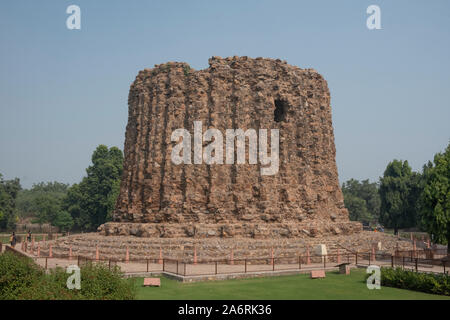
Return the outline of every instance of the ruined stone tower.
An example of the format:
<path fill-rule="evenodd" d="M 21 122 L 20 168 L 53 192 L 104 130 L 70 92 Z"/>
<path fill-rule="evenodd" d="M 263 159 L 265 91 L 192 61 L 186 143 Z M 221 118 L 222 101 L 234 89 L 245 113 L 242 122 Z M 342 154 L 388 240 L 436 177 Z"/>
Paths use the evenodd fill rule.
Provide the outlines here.
<path fill-rule="evenodd" d="M 347 234 L 360 231 L 362 226 L 356 222 L 349 222 L 338 180 L 329 92 L 326 81 L 314 69 L 301 69 L 279 60 L 241 57 L 225 58 L 211 57 L 208 69 L 195 71 L 185 63 L 171 62 L 140 71 L 130 88 L 128 125 L 126 130 L 124 171 L 113 220 L 98 228 L 101 233 L 107 235 L 134 235 L 144 237 L 192 237 L 196 238 L 219 237 L 241 237 L 263 239 L 312 237 L 329 234 Z M 261 175 L 261 164 L 248 164 L 248 143 L 246 143 L 246 164 L 174 164 L 171 159 L 171 152 L 176 143 L 171 141 L 171 132 L 182 127 L 193 133 L 194 121 L 202 121 L 204 133 L 210 127 L 225 133 L 226 129 L 256 129 L 279 129 L 279 171 L 272 175 Z"/>

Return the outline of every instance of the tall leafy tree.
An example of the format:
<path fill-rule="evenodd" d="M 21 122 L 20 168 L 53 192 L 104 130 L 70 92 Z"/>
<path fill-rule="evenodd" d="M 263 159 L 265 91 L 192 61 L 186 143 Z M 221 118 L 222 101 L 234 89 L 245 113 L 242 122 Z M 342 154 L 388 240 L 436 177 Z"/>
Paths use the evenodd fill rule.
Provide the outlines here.
<path fill-rule="evenodd" d="M 397 234 L 399 228 L 405 228 L 417 226 L 416 225 L 417 210 L 413 209 L 415 208 L 416 199 L 413 199 L 411 191 L 417 186 L 416 184 L 419 177 L 415 177 L 407 161 L 394 160 L 388 164 L 383 176 L 380 180 L 380 186 L 379 191 L 381 200 L 380 215 L 380 220 L 386 227 L 394 228 L 394 232 Z"/>
<path fill-rule="evenodd" d="M 78 184 L 73 185 L 68 191 L 67 196 L 64 201 L 64 209 L 74 218 L 75 227 L 81 230 L 89 231 L 94 230 L 100 225 L 111 219 L 111 214 L 114 208 L 119 191 L 120 180 L 123 169 L 123 155 L 121 150 L 116 147 L 109 148 L 104 145 L 99 145 L 92 155 L 92 165 L 86 169 L 87 176 Z"/>
<path fill-rule="evenodd" d="M 358 197 L 352 194 L 345 194 L 344 199 L 345 206 L 348 210 L 349 212 L 349 218 L 353 221 L 370 222 L 373 218 L 367 209 L 367 206 L 365 200 Z"/>
<path fill-rule="evenodd" d="M 40 195 L 33 199 L 33 203 L 32 204 L 35 211 L 34 216 L 33 223 L 37 223 L 41 225 L 45 223 L 49 223 L 55 226 L 55 222 L 58 216 L 62 211 L 62 204 L 60 199 L 56 198 L 49 194 L 45 194 Z"/>
<path fill-rule="evenodd" d="M 59 203 L 59 208 L 61 205 L 61 200 L 66 196 L 69 185 L 61 183 L 54 181 L 56 182 L 48 182 L 46 183 L 42 182 L 35 184 L 29 189 L 24 189 L 19 192 L 17 198 L 16 203 L 18 215 L 23 218 L 32 217 L 37 218 L 37 215 L 43 216 L 41 211 L 42 207 L 40 205 L 47 200 Z M 42 223 L 49 222 L 47 221 L 42 221 Z"/>
<path fill-rule="evenodd" d="M 444 153 L 437 153 L 434 157 L 433 163 L 428 163 L 424 168 L 423 174 L 425 183 L 421 199 L 421 216 L 422 224 L 425 228 L 432 236 L 434 241 L 440 243 L 447 244 L 447 250 L 450 255 L 450 142 Z"/>
<path fill-rule="evenodd" d="M 421 202 L 421 195 L 424 189 L 424 185 L 425 183 L 423 174 L 419 172 L 412 172 L 412 173 L 408 182 L 408 188 L 409 186 L 407 205 L 408 205 L 407 209 L 413 217 L 414 226 L 421 228 L 422 227 L 421 222 L 420 216 L 422 203 Z"/>
<path fill-rule="evenodd" d="M 346 208 L 349 210 L 350 219 L 353 220 L 365 222 L 369 222 L 374 220 L 378 220 L 380 209 L 380 199 L 378 191 L 378 183 L 370 183 L 368 179 L 360 181 L 353 179 L 351 179 L 343 183 L 342 188 Z"/>
<path fill-rule="evenodd" d="M 16 213 L 16 202 L 15 202 L 17 195 L 21 188 L 20 184 L 20 180 L 18 178 L 11 180 L 4 180 L 2 174 L 0 174 L 0 229 L 13 229 L 15 226 L 17 216 Z"/>
<path fill-rule="evenodd" d="M 70 214 L 66 211 L 61 211 L 56 217 L 54 221 L 53 220 L 53 225 L 57 226 L 61 231 L 69 231 L 72 227 L 74 223 L 73 219 Z"/>

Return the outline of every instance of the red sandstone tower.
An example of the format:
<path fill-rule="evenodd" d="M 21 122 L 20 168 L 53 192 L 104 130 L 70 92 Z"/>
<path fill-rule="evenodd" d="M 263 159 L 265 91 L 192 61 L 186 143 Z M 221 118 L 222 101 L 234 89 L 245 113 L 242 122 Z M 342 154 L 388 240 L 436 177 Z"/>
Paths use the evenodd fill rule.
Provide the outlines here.
<path fill-rule="evenodd" d="M 124 152 L 125 160 L 120 192 L 114 215 L 114 221 L 101 226 L 100 233 L 107 235 L 132 235 L 144 237 L 192 237 L 196 238 L 219 237 L 241 237 L 261 239 L 309 237 L 324 234 L 348 234 L 362 230 L 359 223 L 349 221 L 338 180 L 328 83 L 314 69 L 301 69 L 279 60 L 241 57 L 225 58 L 214 57 L 209 60 L 209 68 L 195 71 L 185 63 L 170 62 L 140 72 L 131 86 L 129 96 L 129 113 Z M 172 132 L 181 127 L 193 133 L 195 121 L 202 121 L 203 132 L 212 127 L 224 133 L 228 129 L 279 130 L 279 168 L 275 175 L 261 175 L 261 163 L 249 164 L 249 141 L 246 140 L 246 164 L 175 164 L 170 156 L 176 143 L 170 140 Z"/>

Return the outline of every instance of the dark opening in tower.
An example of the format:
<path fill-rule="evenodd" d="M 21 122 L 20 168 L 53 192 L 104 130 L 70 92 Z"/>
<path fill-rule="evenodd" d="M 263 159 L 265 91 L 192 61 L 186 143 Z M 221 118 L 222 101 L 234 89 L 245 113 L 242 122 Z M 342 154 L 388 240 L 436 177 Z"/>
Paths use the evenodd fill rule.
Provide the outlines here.
<path fill-rule="evenodd" d="M 285 100 L 276 99 L 274 102 L 275 104 L 274 117 L 274 121 L 279 122 L 283 121 L 285 120 L 289 105 L 288 104 Z"/>

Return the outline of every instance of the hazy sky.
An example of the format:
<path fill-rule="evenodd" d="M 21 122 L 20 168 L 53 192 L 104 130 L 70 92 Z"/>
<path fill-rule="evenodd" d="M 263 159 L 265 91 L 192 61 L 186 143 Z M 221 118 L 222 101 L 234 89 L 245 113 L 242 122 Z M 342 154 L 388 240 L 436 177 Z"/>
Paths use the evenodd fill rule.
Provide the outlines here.
<path fill-rule="evenodd" d="M 127 100 L 129 87 L 139 70 L 169 61 L 185 61 L 196 69 L 207 68 L 209 56 L 242 56 L 279 58 L 302 68 L 314 68 L 324 76 L 330 88 L 340 182 L 351 178 L 376 180 L 382 174 L 387 163 L 394 158 L 407 159 L 416 171 L 437 152 L 444 150 L 450 138 L 450 1 L 360 1 L 248 1 L 131 1 L 39 1 L 3 0 L 0 5 L 0 172 L 7 178 L 19 177 L 26 188 L 39 181 L 79 182 L 84 174 L 94 148 L 100 144 L 123 147 L 128 112 Z M 368 30 L 366 26 L 366 8 L 372 4 L 380 5 L 382 30 Z M 71 3 L 81 7 L 81 30 L 68 30 L 66 26 L 66 9 Z"/>

